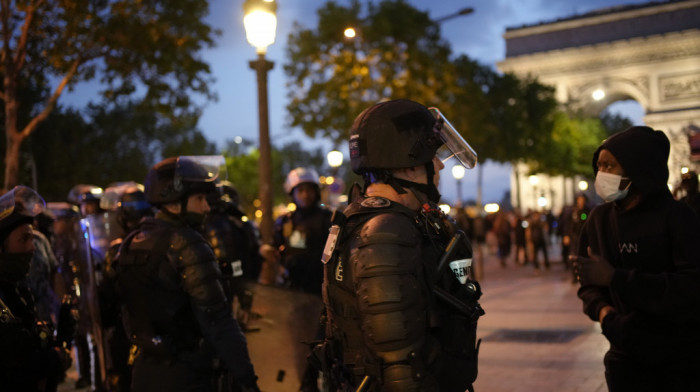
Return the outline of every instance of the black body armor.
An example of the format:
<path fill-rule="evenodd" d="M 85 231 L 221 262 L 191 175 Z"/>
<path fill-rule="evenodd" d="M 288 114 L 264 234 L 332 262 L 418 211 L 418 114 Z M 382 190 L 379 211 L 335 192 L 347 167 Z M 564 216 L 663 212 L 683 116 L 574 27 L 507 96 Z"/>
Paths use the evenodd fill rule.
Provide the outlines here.
<path fill-rule="evenodd" d="M 125 329 L 140 352 L 134 364 L 133 382 L 134 390 L 164 389 L 201 388 L 207 381 L 201 376 L 212 372 L 214 358 L 221 358 L 225 366 L 242 385 L 254 384 L 255 376 L 248 355 L 245 339 L 234 319 L 220 282 L 221 273 L 211 248 L 203 237 L 196 231 L 159 213 L 156 218 L 145 218 L 138 229 L 126 238 L 115 263 L 117 289 L 122 299 Z M 164 372 L 172 368 L 183 368 L 175 379 L 164 380 L 154 371 L 161 367 Z"/>
<path fill-rule="evenodd" d="M 477 282 L 469 280 L 463 285 L 446 265 L 453 260 L 471 258 L 471 248 L 463 233 L 455 235 L 454 227 L 440 212 L 427 205 L 423 211 L 417 212 L 383 198 L 371 197 L 356 200 L 345 211 L 345 219 L 334 218 L 334 224 L 324 255 L 324 300 L 327 310 L 326 342 L 316 352 L 333 390 L 355 390 L 364 380 L 367 391 L 463 391 L 471 388 L 476 377 L 478 346 L 476 339 L 476 324 L 483 311 L 478 303 L 481 292 Z"/>

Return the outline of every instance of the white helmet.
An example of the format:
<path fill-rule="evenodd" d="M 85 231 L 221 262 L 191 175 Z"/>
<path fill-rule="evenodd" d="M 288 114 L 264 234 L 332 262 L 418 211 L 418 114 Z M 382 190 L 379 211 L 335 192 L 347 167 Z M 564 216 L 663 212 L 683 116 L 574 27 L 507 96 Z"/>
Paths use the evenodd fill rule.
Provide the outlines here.
<path fill-rule="evenodd" d="M 284 189 L 286 193 L 291 195 L 294 188 L 300 184 L 305 183 L 311 183 L 320 186 L 318 173 L 314 169 L 310 168 L 299 167 L 290 171 L 287 177 L 284 185 Z"/>

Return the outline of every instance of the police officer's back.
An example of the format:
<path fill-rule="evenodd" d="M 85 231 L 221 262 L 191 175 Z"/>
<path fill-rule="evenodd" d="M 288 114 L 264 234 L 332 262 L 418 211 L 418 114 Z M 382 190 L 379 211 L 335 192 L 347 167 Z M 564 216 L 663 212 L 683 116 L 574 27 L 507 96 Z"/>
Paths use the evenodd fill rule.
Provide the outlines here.
<path fill-rule="evenodd" d="M 159 209 L 155 217 L 142 220 L 138 228 L 124 242 L 116 261 L 117 285 L 123 301 L 125 327 L 138 351 L 134 364 L 132 378 L 132 391 L 172 390 L 213 390 L 214 382 L 226 384 L 229 373 L 245 391 L 258 391 L 254 370 L 249 358 L 245 339 L 234 319 L 220 283 L 221 274 L 211 248 L 199 231 L 209 209 L 205 195 L 214 189 L 214 181 L 218 172 L 218 158 L 206 162 L 200 157 L 180 157 L 165 159 L 150 169 L 145 182 L 146 199 Z M 215 366 L 219 358 L 223 367 Z"/>

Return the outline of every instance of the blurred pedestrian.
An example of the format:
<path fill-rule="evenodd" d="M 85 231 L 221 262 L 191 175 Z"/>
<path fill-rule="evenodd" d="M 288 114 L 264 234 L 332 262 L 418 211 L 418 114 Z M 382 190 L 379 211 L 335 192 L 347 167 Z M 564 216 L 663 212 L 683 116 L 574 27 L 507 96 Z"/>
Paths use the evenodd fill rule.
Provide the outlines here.
<path fill-rule="evenodd" d="M 593 156 L 596 193 L 606 202 L 592 210 L 580 236 L 578 255 L 574 257 L 576 272 L 581 284 L 578 295 L 582 300 L 584 312 L 593 320 L 601 323 L 602 331 L 611 344 L 604 360 L 606 381 L 610 391 L 700 391 L 700 356 L 700 311 L 700 226 L 687 205 L 674 200 L 667 186 L 670 143 L 665 133 L 643 126 L 635 126 L 605 139 Z"/>
<path fill-rule="evenodd" d="M 526 236 L 529 242 L 529 245 L 532 250 L 531 254 L 536 274 L 540 272 L 539 255 L 540 251 L 543 254 L 544 266 L 546 270 L 550 269 L 548 250 L 548 225 L 546 220 L 546 216 L 535 210 L 530 215 L 528 221 L 528 226 L 526 230 Z"/>
<path fill-rule="evenodd" d="M 512 246 L 512 228 L 506 212 L 500 211 L 496 213 L 493 225 L 493 230 L 497 240 L 498 256 L 500 261 L 501 267 L 506 268 L 506 261 L 510 255 Z"/>
<path fill-rule="evenodd" d="M 515 263 L 517 264 L 524 265 L 528 263 L 529 257 L 529 250 L 527 245 L 526 232 L 528 224 L 526 217 L 524 217 L 518 212 L 516 215 L 514 228 L 515 252 Z M 521 253 L 522 255 L 522 262 L 521 259 Z"/>

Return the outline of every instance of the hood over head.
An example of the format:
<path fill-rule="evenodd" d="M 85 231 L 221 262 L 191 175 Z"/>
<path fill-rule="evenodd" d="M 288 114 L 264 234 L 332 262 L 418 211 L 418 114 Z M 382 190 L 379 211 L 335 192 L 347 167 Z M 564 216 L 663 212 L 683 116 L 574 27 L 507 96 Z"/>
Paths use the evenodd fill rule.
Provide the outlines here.
<path fill-rule="evenodd" d="M 664 190 L 669 193 L 667 182 L 669 176 L 668 163 L 670 148 L 669 140 L 663 131 L 655 130 L 646 126 L 633 126 L 606 139 L 594 153 L 592 162 L 594 174 L 598 174 L 597 163 L 601 149 L 606 149 L 614 156 L 623 168 L 627 176 L 631 181 L 631 187 L 643 194 L 655 193 Z"/>

